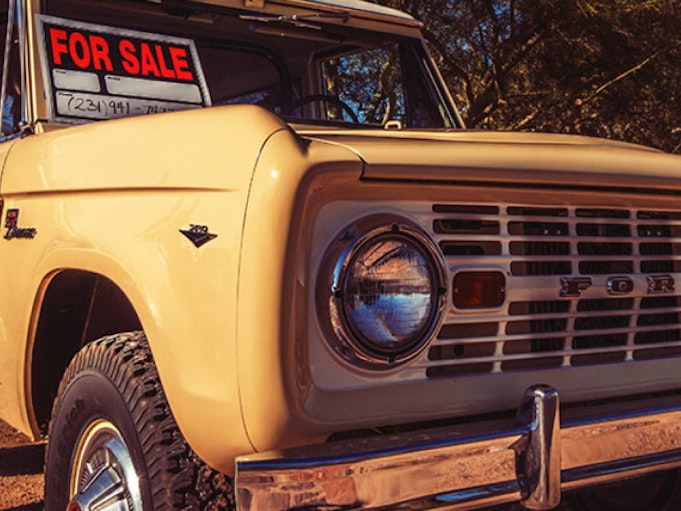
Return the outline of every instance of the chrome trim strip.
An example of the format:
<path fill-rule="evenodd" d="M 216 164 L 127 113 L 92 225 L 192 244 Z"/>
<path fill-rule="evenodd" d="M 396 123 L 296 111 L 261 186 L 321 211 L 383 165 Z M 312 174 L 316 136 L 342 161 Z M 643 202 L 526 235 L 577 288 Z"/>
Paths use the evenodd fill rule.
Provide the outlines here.
<path fill-rule="evenodd" d="M 529 388 L 518 415 L 523 425 L 497 433 L 465 436 L 452 429 L 444 429 L 333 443 L 289 451 L 265 453 L 237 458 L 236 492 L 239 511 L 285 511 L 297 508 L 381 509 L 408 503 L 411 510 L 439 508 L 457 510 L 471 509 L 523 499 L 528 509 L 549 510 L 560 500 L 560 491 L 681 466 L 681 406 L 562 424 L 558 430 L 558 394 L 546 385 Z M 517 457 L 534 460 L 532 465 L 515 462 Z"/>

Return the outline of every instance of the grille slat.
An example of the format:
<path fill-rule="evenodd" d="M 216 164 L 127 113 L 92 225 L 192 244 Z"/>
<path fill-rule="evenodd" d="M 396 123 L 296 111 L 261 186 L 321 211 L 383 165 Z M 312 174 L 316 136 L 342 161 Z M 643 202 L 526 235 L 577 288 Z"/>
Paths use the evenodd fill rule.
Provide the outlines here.
<path fill-rule="evenodd" d="M 503 335 L 503 341 L 504 345 L 509 345 L 519 341 L 544 339 L 550 336 L 557 336 L 562 335 L 570 338 L 596 336 L 606 331 L 607 334 L 620 335 L 631 333 L 631 328 L 619 327 L 621 328 L 601 329 L 581 330 L 567 329 L 560 331 L 551 331 L 532 333 Z M 469 345 L 494 342 L 499 340 L 499 336 L 486 336 L 477 338 L 465 339 L 439 339 L 436 345 L 436 347 L 466 343 L 464 345 Z M 635 328 L 637 333 L 643 332 L 669 330 L 672 325 L 668 324 L 666 329 L 655 328 L 655 326 L 643 326 Z"/>
<path fill-rule="evenodd" d="M 506 299 L 499 310 L 459 311 L 451 304 L 440 332 L 421 364 L 430 378 L 629 362 L 681 356 L 681 211 L 619 208 L 511 205 L 506 207 L 493 204 L 437 204 L 425 217 L 430 224 L 431 234 L 445 254 L 451 284 L 457 272 L 478 268 L 503 272 L 506 276 Z"/>
<path fill-rule="evenodd" d="M 597 350 L 593 350 L 589 352 L 569 350 L 562 350 L 542 352 L 541 354 L 536 353 L 531 356 L 527 356 L 523 354 L 508 354 L 485 357 L 471 357 L 467 358 L 463 357 L 456 360 L 434 361 L 430 359 L 426 366 L 430 368 L 436 367 L 459 366 L 469 364 L 473 364 L 514 361 L 527 360 L 540 360 L 548 358 L 561 358 L 574 356 L 593 355 L 602 355 L 617 354 L 624 358 L 627 352 L 633 350 L 624 350 L 617 346 L 603 347 Z M 678 348 L 681 352 L 681 345 L 677 342 L 662 342 L 653 346 L 656 350 L 672 348 Z M 647 345 L 650 349 L 653 345 Z M 651 351 L 649 350 L 639 350 L 642 351 Z"/>
<path fill-rule="evenodd" d="M 577 356 L 585 354 L 597 354 L 620 353 L 624 355 L 628 352 L 640 351 L 637 349 L 624 349 L 620 345 L 603 346 L 588 351 L 577 349 L 561 349 L 536 352 L 530 354 L 520 353 L 506 354 L 483 356 L 461 356 L 453 358 L 441 359 L 436 359 L 428 358 L 427 367 L 441 367 L 449 365 L 464 365 L 470 363 L 493 362 L 502 362 L 512 360 L 540 360 L 544 358 L 564 357 Z M 645 348 L 650 348 L 661 349 L 673 347 L 678 348 L 681 352 L 681 344 L 677 340 L 645 344 Z"/>

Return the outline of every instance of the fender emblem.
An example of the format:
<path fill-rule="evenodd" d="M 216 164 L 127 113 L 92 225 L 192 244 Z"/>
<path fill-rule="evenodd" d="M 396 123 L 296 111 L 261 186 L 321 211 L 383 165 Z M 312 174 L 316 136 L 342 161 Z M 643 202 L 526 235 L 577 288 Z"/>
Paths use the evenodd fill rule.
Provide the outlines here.
<path fill-rule="evenodd" d="M 37 229 L 33 228 L 22 228 L 18 227 L 18 223 L 19 209 L 9 209 L 6 214 L 5 225 L 7 231 L 4 236 L 4 239 L 9 240 L 16 238 L 23 239 L 33 239 L 37 233 Z"/>
<path fill-rule="evenodd" d="M 202 246 L 206 243 L 216 238 L 218 236 L 209 232 L 209 227 L 201 225 L 190 224 L 190 230 L 180 230 L 180 232 L 192 242 L 197 248 Z"/>

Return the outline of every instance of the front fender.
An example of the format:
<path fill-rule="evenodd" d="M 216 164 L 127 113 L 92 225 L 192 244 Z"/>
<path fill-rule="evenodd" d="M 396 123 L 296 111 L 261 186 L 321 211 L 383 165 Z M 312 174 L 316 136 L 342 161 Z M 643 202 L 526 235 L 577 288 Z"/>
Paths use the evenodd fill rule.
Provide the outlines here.
<path fill-rule="evenodd" d="M 275 117 L 258 107 L 239 106 L 208 109 L 93 124 L 32 136 L 18 142 L 8 158 L 1 190 L 6 209 L 19 210 L 18 227 L 36 229 L 35 238 L 0 240 L 0 289 L 13 291 L 0 293 L 0 349 L 7 364 L 0 365 L 3 416 L 22 431 L 36 430 L 29 420 L 28 392 L 30 348 L 40 305 L 40 298 L 51 276 L 65 269 L 77 269 L 101 274 L 116 284 L 126 295 L 137 312 L 149 341 L 168 400 L 180 427 L 190 444 L 210 465 L 223 470 L 233 469 L 233 456 L 252 450 L 242 420 L 237 381 L 236 332 L 236 303 L 244 213 L 253 172 L 263 146 L 272 134 L 287 128 Z M 198 224 L 217 237 L 199 248 L 179 231 L 188 230 Z"/>
<path fill-rule="evenodd" d="M 292 134 L 281 131 L 272 136 L 258 161 L 250 193 L 244 230 L 243 253 L 239 279 L 238 312 L 238 350 L 240 395 L 249 437 L 258 450 L 271 450 L 323 441 L 328 433 L 325 428 L 300 418 L 297 407 L 302 390 L 289 382 L 290 373 L 303 374 L 307 371 L 306 355 L 298 352 L 293 332 L 305 305 L 295 300 L 297 295 L 306 294 L 306 273 L 312 261 L 302 248 L 309 240 L 300 240 L 301 232 L 311 232 L 305 222 L 315 220 L 299 210 L 309 202 L 316 203 L 334 192 L 325 186 L 337 186 L 337 175 L 352 184 L 359 182 L 364 164 L 355 152 L 339 144 L 316 140 L 304 146 L 297 144 Z"/>

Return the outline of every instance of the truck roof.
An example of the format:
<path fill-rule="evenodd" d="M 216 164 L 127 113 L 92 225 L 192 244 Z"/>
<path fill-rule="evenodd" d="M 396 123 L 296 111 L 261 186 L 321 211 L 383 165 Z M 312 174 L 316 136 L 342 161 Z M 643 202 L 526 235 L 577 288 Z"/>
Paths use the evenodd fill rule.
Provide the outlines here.
<path fill-rule="evenodd" d="M 420 26 L 423 24 L 407 13 L 394 9 L 363 0 L 243 0 L 243 5 L 249 8 L 261 8 L 267 5 L 278 5 L 295 8 L 296 7 L 317 10 L 335 12 L 346 12 L 361 18 L 371 18 L 398 24 L 410 26 Z M 211 0 L 207 3 L 220 3 L 221 0 Z"/>
<path fill-rule="evenodd" d="M 413 23 L 417 21 L 412 16 L 404 12 L 363 0 L 277 0 L 283 3 L 298 4 L 310 4 L 317 5 L 321 8 L 326 7 L 338 8 L 349 11 L 356 11 L 381 16 L 386 16 Z"/>

